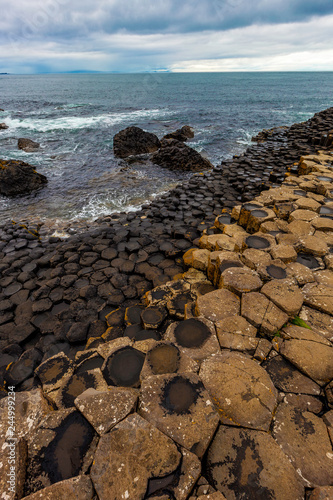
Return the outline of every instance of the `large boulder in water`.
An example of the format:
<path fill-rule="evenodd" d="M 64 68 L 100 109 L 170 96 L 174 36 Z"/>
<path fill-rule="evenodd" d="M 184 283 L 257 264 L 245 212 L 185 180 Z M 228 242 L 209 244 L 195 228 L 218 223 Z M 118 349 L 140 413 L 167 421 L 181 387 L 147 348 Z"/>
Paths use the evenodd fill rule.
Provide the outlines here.
<path fill-rule="evenodd" d="M 25 138 L 19 138 L 18 141 L 18 148 L 25 151 L 26 152 L 33 152 L 38 150 L 40 146 L 40 144 L 29 139 Z"/>
<path fill-rule="evenodd" d="M 207 159 L 202 156 L 195 150 L 191 148 L 182 142 L 174 139 L 162 139 L 161 143 L 161 147 L 159 151 L 153 155 L 151 159 L 153 163 L 171 170 L 193 171 L 195 172 L 213 168 L 213 166 Z"/>
<path fill-rule="evenodd" d="M 40 188 L 47 183 L 47 179 L 44 175 L 37 173 L 33 166 L 25 162 L 12 160 L 0 160 L 0 194 L 7 196 L 13 196 L 27 194 L 36 189 Z"/>
<path fill-rule="evenodd" d="M 194 131 L 192 127 L 186 125 L 179 129 L 164 136 L 163 139 L 175 139 L 182 142 L 186 142 L 187 140 L 194 137 Z"/>
<path fill-rule="evenodd" d="M 4 123 L 0 123 L 0 130 L 4 130 L 10 128 Z"/>
<path fill-rule="evenodd" d="M 113 147 L 115 156 L 122 158 L 125 158 L 129 156 L 154 152 L 160 148 L 160 141 L 156 135 L 148 132 L 146 132 L 138 127 L 132 126 L 120 131 L 114 136 Z"/>

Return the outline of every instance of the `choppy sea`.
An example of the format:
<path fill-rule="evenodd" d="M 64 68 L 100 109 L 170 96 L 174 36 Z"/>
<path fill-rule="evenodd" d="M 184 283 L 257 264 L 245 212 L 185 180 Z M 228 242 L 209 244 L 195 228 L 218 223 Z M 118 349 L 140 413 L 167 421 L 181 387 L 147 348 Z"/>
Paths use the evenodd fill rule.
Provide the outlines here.
<path fill-rule="evenodd" d="M 191 125 L 195 131 L 195 138 L 188 143 L 207 157 L 214 165 L 244 151 L 251 142 L 251 137 L 262 129 L 304 121 L 315 113 L 333 105 L 333 72 L 282 73 L 107 74 L 72 74 L 19 76 L 13 75 L 0 75 L 0 84 L 0 122 L 5 122 L 10 128 L 0 132 L 0 158 L 24 160 L 35 166 L 39 172 L 47 176 L 49 181 L 47 187 L 28 196 L 12 199 L 0 196 L 0 221 L 25 217 L 63 220 L 90 219 L 117 211 L 134 210 L 144 202 L 169 189 L 190 174 L 174 173 L 155 165 L 136 163 L 129 166 L 114 157 L 112 149 L 113 137 L 118 131 L 130 125 L 135 125 L 161 136 L 184 125 Z M 17 140 L 22 137 L 29 138 L 42 144 L 39 152 L 27 153 L 17 149 Z"/>

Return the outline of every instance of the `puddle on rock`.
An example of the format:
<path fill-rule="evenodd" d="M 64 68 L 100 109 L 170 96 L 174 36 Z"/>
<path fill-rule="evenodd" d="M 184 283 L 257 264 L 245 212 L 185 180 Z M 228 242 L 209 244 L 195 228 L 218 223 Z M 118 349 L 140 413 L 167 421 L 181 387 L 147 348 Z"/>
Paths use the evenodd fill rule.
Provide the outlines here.
<path fill-rule="evenodd" d="M 47 447 L 42 449 L 42 455 L 43 457 L 41 465 L 42 469 L 48 476 L 52 484 L 61 481 L 68 479 L 79 474 L 81 469 L 84 457 L 88 449 L 95 434 L 93 427 L 87 421 L 78 411 L 74 411 L 69 416 L 65 418 L 56 432 L 56 436 Z"/>
<path fill-rule="evenodd" d="M 207 340 L 211 336 L 211 332 L 209 328 L 202 322 L 194 318 L 190 318 L 190 319 L 180 322 L 177 326 L 174 331 L 174 335 L 178 344 L 183 347 L 188 348 L 200 348 Z"/>
<path fill-rule="evenodd" d="M 180 362 L 180 353 L 177 347 L 173 345 L 167 344 L 161 344 L 156 346 L 148 352 L 147 357 L 147 361 L 153 373 L 153 374 L 157 375 L 169 373 L 174 373 L 178 370 Z"/>
<path fill-rule="evenodd" d="M 70 367 L 70 361 L 65 357 L 60 357 L 62 358 L 57 358 L 53 360 L 48 360 L 47 364 L 38 369 L 37 375 L 40 379 L 42 383 L 53 384 L 60 380 Z"/>
<path fill-rule="evenodd" d="M 262 249 L 269 248 L 270 244 L 268 240 L 262 237 L 258 236 L 248 236 L 245 241 L 246 245 L 250 248 L 258 249 Z"/>
<path fill-rule="evenodd" d="M 116 386 L 137 387 L 140 385 L 139 377 L 144 362 L 145 356 L 143 353 L 129 346 L 118 350 L 109 356 L 105 363 L 103 370 L 103 374 L 105 379 L 109 385 L 111 384 Z"/>
<path fill-rule="evenodd" d="M 158 331 L 154 330 L 141 330 L 135 334 L 134 339 L 136 341 L 140 341 L 144 340 L 151 339 L 159 341 L 161 338 L 161 336 Z"/>
<path fill-rule="evenodd" d="M 287 272 L 281 267 L 272 264 L 268 266 L 267 265 L 266 270 L 269 276 L 276 279 L 285 279 L 287 276 Z"/>
<path fill-rule="evenodd" d="M 230 268 L 239 268 L 243 267 L 243 264 L 240 262 L 238 261 L 226 260 L 222 262 L 219 268 L 221 274 L 226 270 Z"/>
<path fill-rule="evenodd" d="M 93 355 L 93 356 L 81 362 L 75 372 L 77 374 L 78 374 L 91 370 L 98 368 L 101 369 L 102 366 L 104 362 L 104 358 L 102 356 L 98 355 Z"/>
<path fill-rule="evenodd" d="M 296 262 L 297 262 L 311 269 L 315 269 L 319 267 L 320 267 L 320 262 L 313 256 L 309 254 L 299 253 L 297 257 Z"/>
<path fill-rule="evenodd" d="M 258 218 L 263 218 L 268 216 L 268 213 L 264 210 L 255 209 L 251 211 L 251 215 Z"/>
<path fill-rule="evenodd" d="M 84 372 L 82 373 L 75 373 L 63 388 L 61 392 L 61 401 L 64 407 L 69 408 L 74 407 L 74 402 L 75 398 L 81 394 L 89 388 L 96 388 L 96 379 L 94 375 L 89 373 Z"/>
<path fill-rule="evenodd" d="M 192 405 L 195 404 L 200 394 L 200 390 L 202 389 L 202 383 L 194 384 L 187 379 L 181 376 L 176 376 L 165 385 L 162 391 L 161 400 L 162 406 L 171 413 L 182 414 L 189 413 Z"/>

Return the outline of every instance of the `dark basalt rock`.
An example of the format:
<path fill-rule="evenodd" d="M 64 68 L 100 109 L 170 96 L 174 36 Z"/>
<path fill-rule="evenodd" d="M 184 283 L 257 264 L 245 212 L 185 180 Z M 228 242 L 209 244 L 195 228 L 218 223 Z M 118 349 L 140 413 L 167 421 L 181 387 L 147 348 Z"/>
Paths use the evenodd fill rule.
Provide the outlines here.
<path fill-rule="evenodd" d="M 227 269 L 231 268 L 235 268 L 235 267 L 239 268 L 244 267 L 242 263 L 238 261 L 226 260 L 224 261 L 223 261 L 219 267 L 219 270 L 221 274 Z"/>
<path fill-rule="evenodd" d="M 0 130 L 5 130 L 9 128 L 5 123 L 0 123 Z"/>
<path fill-rule="evenodd" d="M 161 324 L 164 320 L 166 318 L 167 314 L 166 310 L 163 308 L 156 307 L 152 306 L 154 307 L 149 307 L 142 311 L 141 316 L 142 323 L 143 323 L 145 328 L 147 329 L 151 328 L 152 329 L 157 329 Z"/>
<path fill-rule="evenodd" d="M 147 353 L 147 361 L 154 375 L 159 375 L 169 373 L 174 373 L 178 370 L 180 362 L 180 354 L 179 350 L 176 346 L 169 344 L 158 344 Z"/>
<path fill-rule="evenodd" d="M 110 385 L 129 387 L 138 387 L 140 383 L 139 378 L 142 367 L 146 356 L 141 352 L 129 346 L 120 349 L 113 353 L 106 359 L 102 370 L 105 380 Z"/>
<path fill-rule="evenodd" d="M 134 335 L 133 340 L 138 341 L 140 341 L 150 339 L 157 340 L 157 341 L 161 339 L 161 337 L 158 331 L 149 329 L 145 330 L 141 330 Z"/>
<path fill-rule="evenodd" d="M 161 142 L 161 148 L 157 153 L 153 154 L 151 160 L 156 164 L 160 166 L 171 170 L 194 171 L 200 171 L 214 168 L 213 165 L 196 151 L 183 143 L 174 139 L 163 139 Z"/>
<path fill-rule="evenodd" d="M 151 133 L 146 132 L 138 127 L 132 126 L 121 131 L 114 136 L 113 145 L 114 155 L 123 158 L 133 155 L 151 153 L 159 149 L 160 145 L 160 142 L 157 136 Z"/>
<path fill-rule="evenodd" d="M 33 152 L 38 150 L 40 146 L 40 144 L 29 139 L 25 138 L 22 138 L 18 139 L 18 147 L 20 150 L 24 150 L 26 152 Z"/>
<path fill-rule="evenodd" d="M 7 196 L 14 196 L 27 194 L 42 187 L 47 183 L 47 179 L 44 175 L 37 173 L 33 166 L 21 161 L 9 160 L 0 160 L 0 194 Z"/>
<path fill-rule="evenodd" d="M 264 249 L 269 247 L 270 245 L 269 241 L 266 239 L 262 237 L 256 236 L 248 236 L 245 241 L 246 245 L 250 248 L 259 249 Z"/>
<path fill-rule="evenodd" d="M 193 128 L 189 126 L 183 126 L 182 128 L 170 133 L 165 135 L 162 140 L 165 139 L 175 139 L 182 142 L 186 142 L 188 138 L 193 138 L 194 136 Z"/>
<path fill-rule="evenodd" d="M 180 322 L 175 329 L 174 334 L 178 344 L 183 347 L 190 348 L 198 348 L 202 346 L 211 335 L 210 329 L 203 323 L 201 321 L 194 318 L 190 318 L 190 319 Z"/>

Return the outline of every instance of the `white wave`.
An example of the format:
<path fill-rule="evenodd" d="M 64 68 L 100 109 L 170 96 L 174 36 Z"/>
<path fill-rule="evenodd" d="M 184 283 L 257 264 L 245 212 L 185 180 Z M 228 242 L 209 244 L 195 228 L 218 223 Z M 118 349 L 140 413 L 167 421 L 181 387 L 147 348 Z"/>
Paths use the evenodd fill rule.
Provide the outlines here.
<path fill-rule="evenodd" d="M 8 117 L 6 120 L 9 130 L 18 129 L 27 129 L 40 132 L 46 132 L 54 130 L 91 128 L 98 127 L 108 127 L 120 123 L 130 121 L 138 121 L 142 119 L 154 119 L 172 114 L 172 112 L 164 109 L 154 109 L 150 110 L 137 110 L 132 112 L 120 113 L 121 112 L 104 114 L 96 116 L 84 117 L 66 116 L 57 118 L 39 119 L 33 119 L 29 118 L 23 119 L 12 118 Z"/>

